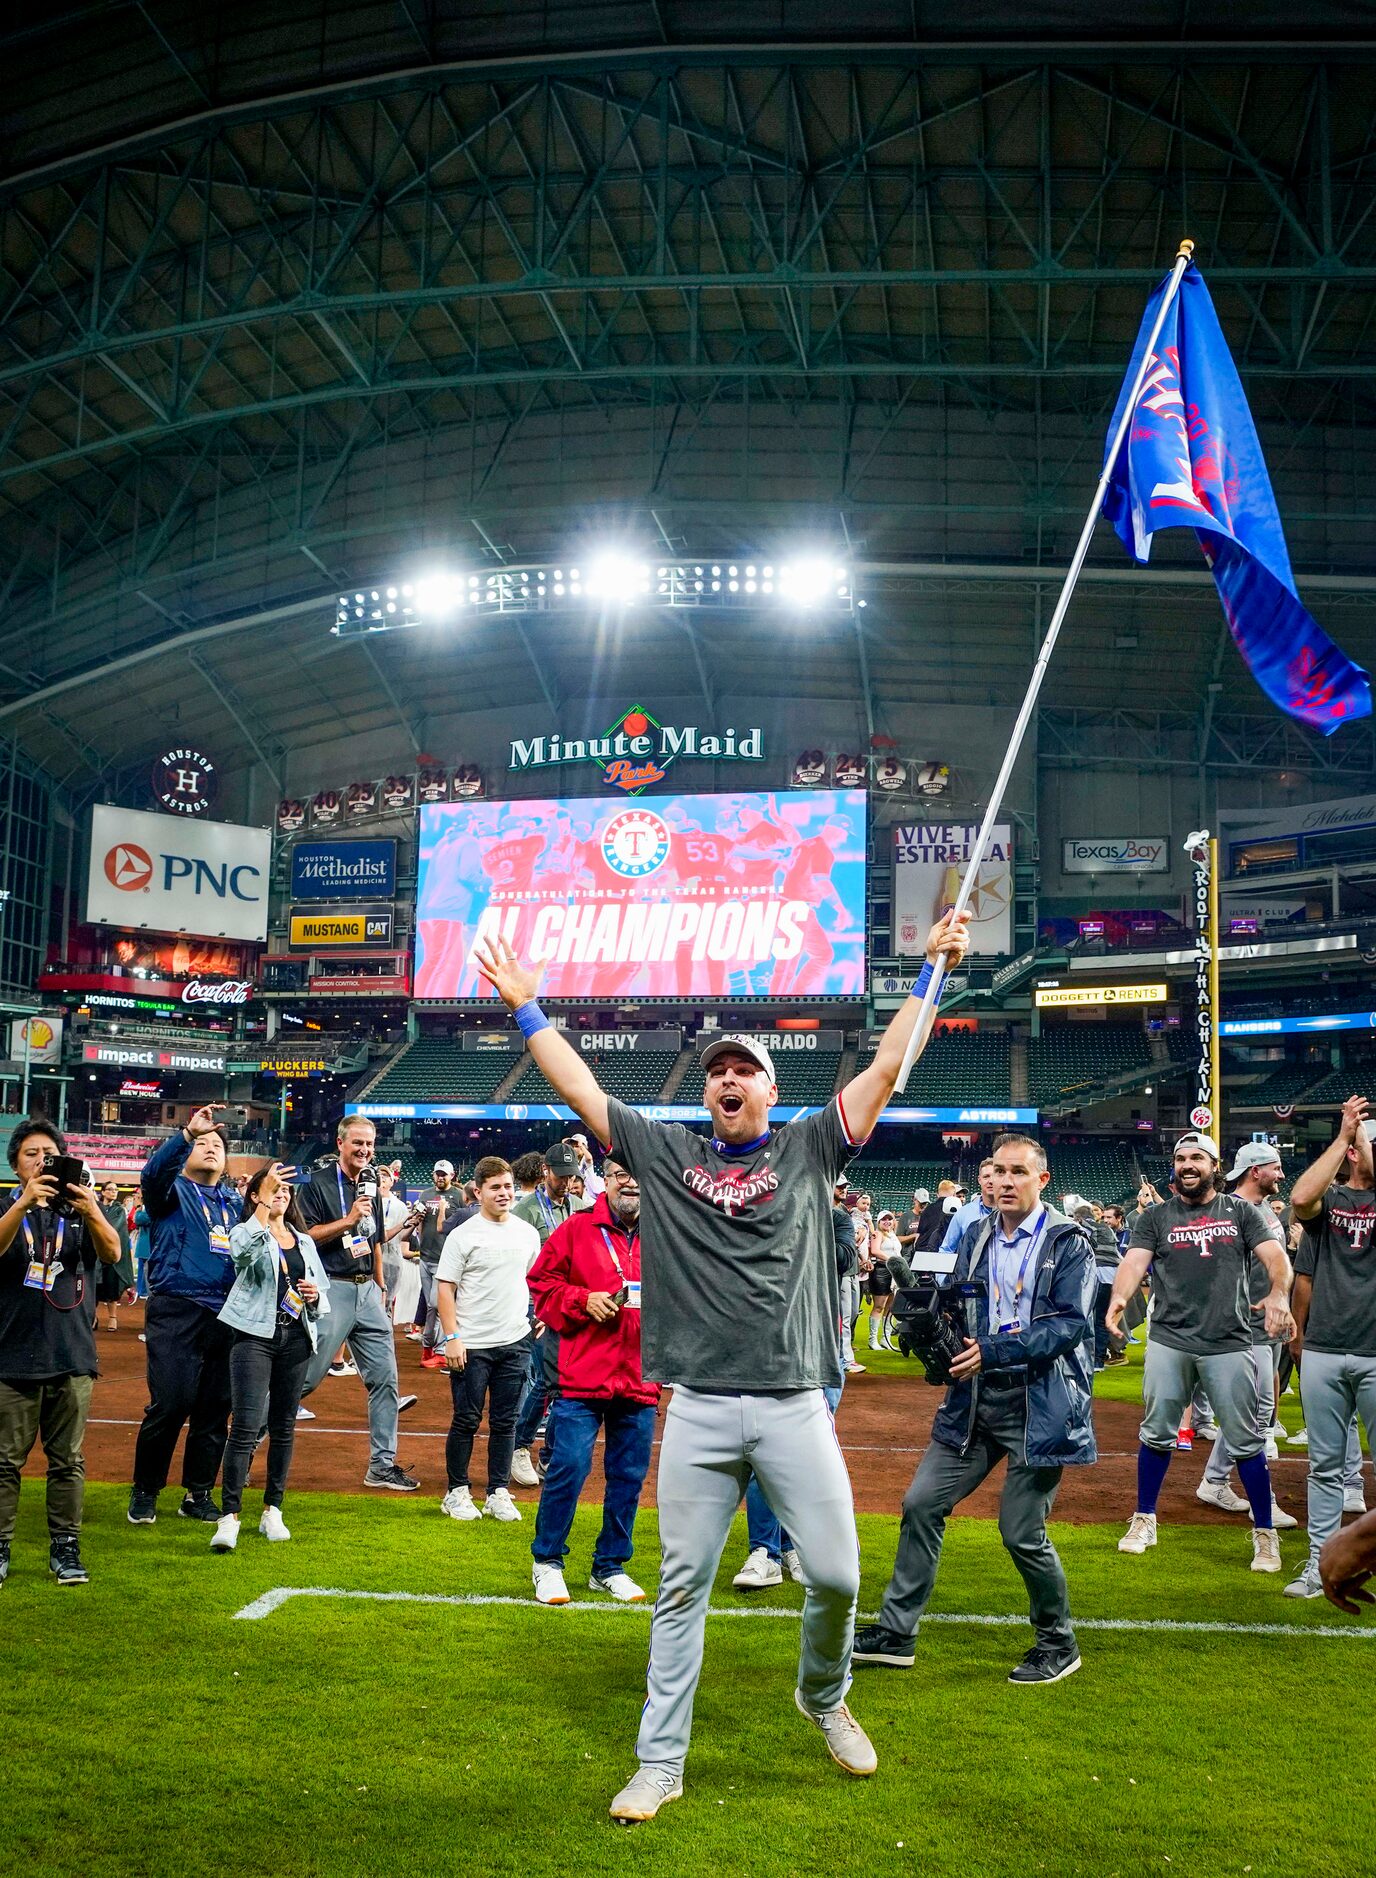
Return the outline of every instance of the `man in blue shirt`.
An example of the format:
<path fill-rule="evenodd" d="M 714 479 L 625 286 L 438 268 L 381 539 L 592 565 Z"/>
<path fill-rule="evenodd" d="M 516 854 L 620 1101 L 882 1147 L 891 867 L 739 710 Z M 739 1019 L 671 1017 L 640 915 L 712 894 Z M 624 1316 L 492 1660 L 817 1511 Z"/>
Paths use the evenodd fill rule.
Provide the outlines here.
<path fill-rule="evenodd" d="M 1080 1668 L 1063 1567 L 1045 1529 L 1065 1465 L 1090 1464 L 1097 1458 L 1090 1415 L 1092 1310 L 1096 1281 L 1093 1254 L 1083 1231 L 1041 1199 L 1049 1175 L 1043 1148 L 1028 1137 L 1009 1135 L 996 1142 L 991 1166 L 994 1213 L 966 1228 L 952 1278 L 970 1329 L 932 1428 L 932 1440 L 904 1500 L 896 1564 L 876 1623 L 856 1631 L 852 1662 L 911 1668 L 916 1628 L 933 1590 L 947 1517 L 1004 1459 L 1008 1463 L 999 1512 L 1000 1535 L 1027 1587 L 1036 1643 L 1008 1678 L 1019 1685 L 1057 1682 Z"/>
<path fill-rule="evenodd" d="M 990 1217 L 994 1210 L 993 1187 L 993 1158 L 989 1157 L 981 1162 L 978 1174 L 978 1194 L 964 1203 L 952 1216 L 941 1242 L 940 1253 L 949 1256 L 956 1252 L 968 1227 Z"/>
<path fill-rule="evenodd" d="M 234 1333 L 217 1316 L 235 1280 L 228 1235 L 241 1216 L 241 1197 L 226 1176 L 227 1138 L 211 1103 L 195 1111 L 186 1125 L 154 1150 L 140 1175 L 143 1206 L 149 1217 L 148 1298 L 145 1335 L 149 1402 L 137 1437 L 128 1522 L 152 1525 L 182 1427 L 188 1427 L 182 1471 L 185 1493 L 177 1512 L 183 1517 L 216 1522 L 221 1512 L 211 1496 L 226 1444 L 231 1397 L 228 1359 Z"/>

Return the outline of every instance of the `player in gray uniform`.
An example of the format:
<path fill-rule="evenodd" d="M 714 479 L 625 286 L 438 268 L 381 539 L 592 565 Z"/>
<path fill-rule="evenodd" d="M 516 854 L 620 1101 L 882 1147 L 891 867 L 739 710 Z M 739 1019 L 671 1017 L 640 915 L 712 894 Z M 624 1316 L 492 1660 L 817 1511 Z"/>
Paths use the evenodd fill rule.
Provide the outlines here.
<path fill-rule="evenodd" d="M 1144 1415 L 1139 1438 L 1137 1508 L 1117 1549 L 1138 1555 L 1157 1543 L 1156 1505 L 1173 1453 L 1181 1417 L 1197 1385 L 1205 1386 L 1254 1515 L 1252 1570 L 1273 1573 L 1281 1570 L 1252 1348 L 1253 1313 L 1249 1284 L 1254 1259 L 1264 1266 L 1271 1285 L 1257 1310 L 1269 1335 L 1288 1338 L 1294 1331 L 1288 1303 L 1292 1274 L 1273 1214 L 1219 1190 L 1220 1160 L 1217 1145 L 1207 1136 L 1191 1133 L 1178 1140 L 1172 1157 L 1176 1197 L 1145 1209 L 1139 1217 L 1115 1280 L 1105 1322 L 1110 1335 L 1120 1328 L 1126 1304 L 1151 1266 L 1153 1291 L 1152 1325 L 1143 1369 Z"/>
<path fill-rule="evenodd" d="M 623 1824 L 651 1819 L 665 1802 L 680 1797 L 711 1589 L 735 1512 L 753 1471 L 797 1549 L 806 1587 L 796 1705 L 821 1731 L 832 1758 L 848 1773 L 864 1777 L 876 1771 L 875 1750 L 846 1705 L 860 1572 L 851 1486 L 822 1389 L 841 1385 L 840 1301 L 831 1223 L 832 1186 L 891 1098 L 931 967 L 943 953 L 956 964 L 968 945 L 968 916 L 947 916 L 928 935 L 928 971 L 893 1020 L 873 1061 L 818 1113 L 771 1131 L 768 1116 L 778 1092 L 770 1055 L 750 1038 L 718 1037 L 702 1054 L 711 1140 L 680 1125 L 654 1122 L 604 1094 L 586 1062 L 547 1021 L 535 1001 L 542 970 L 523 965 L 505 941 L 476 954 L 479 968 L 514 1014 L 536 1062 L 560 1096 L 636 1176 L 642 1192 L 642 1364 L 646 1377 L 674 1387 L 661 1449 L 657 1493 L 663 1559 L 637 1753 L 640 1767 L 609 1809 Z"/>

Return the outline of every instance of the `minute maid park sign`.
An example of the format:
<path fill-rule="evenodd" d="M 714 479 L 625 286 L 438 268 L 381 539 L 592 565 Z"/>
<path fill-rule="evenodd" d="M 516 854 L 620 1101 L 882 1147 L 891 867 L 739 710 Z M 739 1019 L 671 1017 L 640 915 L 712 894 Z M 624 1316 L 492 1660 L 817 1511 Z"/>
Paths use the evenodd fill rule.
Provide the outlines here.
<path fill-rule="evenodd" d="M 608 786 L 633 795 L 664 779 L 673 761 L 680 756 L 708 759 L 761 760 L 764 756 L 762 728 L 756 726 L 740 733 L 732 726 L 719 733 L 706 733 L 695 725 L 678 726 L 663 724 L 638 703 L 626 710 L 600 738 L 564 739 L 557 733 L 528 740 L 511 740 L 509 770 L 522 771 L 582 762 L 597 762 Z"/>

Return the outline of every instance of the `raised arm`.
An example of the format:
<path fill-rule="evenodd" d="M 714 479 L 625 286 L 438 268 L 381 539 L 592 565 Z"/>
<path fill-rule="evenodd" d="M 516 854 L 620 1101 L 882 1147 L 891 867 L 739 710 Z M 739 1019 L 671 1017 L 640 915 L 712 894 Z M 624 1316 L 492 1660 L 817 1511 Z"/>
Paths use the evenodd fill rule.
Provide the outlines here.
<path fill-rule="evenodd" d="M 536 1000 L 543 974 L 544 964 L 527 965 L 521 961 L 505 938 L 487 942 L 473 954 L 479 973 L 489 982 L 508 1009 L 516 1015 L 532 1057 L 557 1093 L 570 1105 L 604 1147 L 611 1141 L 607 1099 L 585 1061 L 543 1015 Z"/>
<path fill-rule="evenodd" d="M 909 996 L 890 1023 L 872 1062 L 846 1085 L 840 1095 L 846 1124 L 851 1140 L 866 1140 L 893 1094 L 910 1037 L 916 1025 L 922 1001 L 919 993 Z M 957 919 L 948 913 L 930 929 L 926 949 L 927 965 L 934 968 L 944 953 L 947 971 L 955 968 L 963 958 L 969 942 L 968 910 Z"/>
<path fill-rule="evenodd" d="M 1339 1129 L 1332 1143 L 1295 1181 L 1291 1196 L 1293 1212 L 1301 1220 L 1313 1219 L 1320 1213 L 1324 1196 L 1331 1184 L 1340 1178 L 1345 1168 L 1348 1152 L 1364 1134 L 1363 1125 L 1369 1106 L 1366 1098 L 1354 1095 L 1344 1103 Z"/>

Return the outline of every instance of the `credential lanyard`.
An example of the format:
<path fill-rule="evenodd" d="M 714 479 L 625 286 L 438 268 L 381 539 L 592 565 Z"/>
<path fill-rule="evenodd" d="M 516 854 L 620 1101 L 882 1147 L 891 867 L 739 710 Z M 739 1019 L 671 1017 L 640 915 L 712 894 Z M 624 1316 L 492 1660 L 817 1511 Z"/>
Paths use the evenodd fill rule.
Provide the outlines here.
<path fill-rule="evenodd" d="M 40 1264 L 42 1273 L 42 1292 L 45 1300 L 53 1308 L 60 1311 L 71 1311 L 84 1299 L 85 1275 L 79 1263 L 74 1273 L 75 1292 L 71 1305 L 57 1304 L 51 1294 L 61 1267 L 61 1255 L 67 1221 L 60 1216 L 51 1242 L 46 1234 L 37 1243 L 29 1220 L 26 1216 L 21 1222 L 31 1264 Z"/>
<path fill-rule="evenodd" d="M 222 1195 L 217 1196 L 222 1228 L 227 1237 L 230 1224 L 227 1205 Z M 202 1193 L 198 1197 L 208 1231 L 214 1230 L 210 1209 Z"/>
<path fill-rule="evenodd" d="M 623 1284 L 630 1282 L 627 1277 L 619 1256 L 615 1249 L 610 1235 L 604 1226 L 600 1226 L 599 1230 L 608 1254 Z M 628 1237 L 628 1258 L 638 1250 L 638 1234 Z"/>
<path fill-rule="evenodd" d="M 1047 1213 L 1043 1207 L 1020 1265 L 1012 1301 L 1012 1319 L 1016 1320 L 1029 1266 L 1038 1251 L 1046 1229 Z M 997 1256 L 999 1228 L 995 1227 L 990 1262 L 996 1328 L 1003 1321 L 1002 1296 L 999 1282 Z"/>

